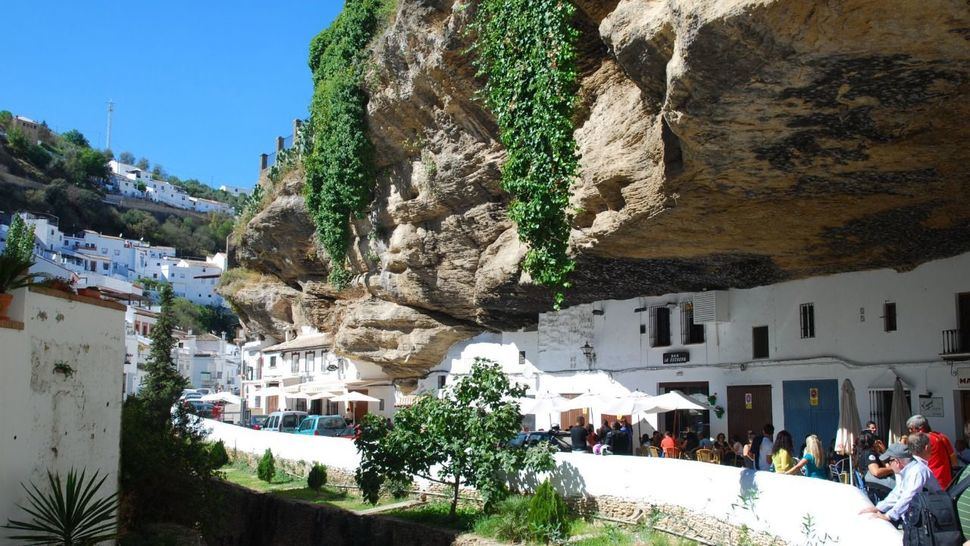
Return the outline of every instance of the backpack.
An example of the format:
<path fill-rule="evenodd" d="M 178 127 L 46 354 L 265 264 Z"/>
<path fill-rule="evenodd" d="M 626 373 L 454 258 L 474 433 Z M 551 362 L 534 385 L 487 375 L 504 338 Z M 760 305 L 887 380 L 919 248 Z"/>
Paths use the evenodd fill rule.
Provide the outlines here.
<path fill-rule="evenodd" d="M 904 520 L 903 528 L 904 532 L 903 541 L 904 546 L 960 546 L 965 542 L 956 506 L 957 500 L 970 485 L 970 478 L 965 478 L 959 484 L 954 484 L 946 491 L 931 492 L 924 488 L 920 493 L 915 496 Z"/>

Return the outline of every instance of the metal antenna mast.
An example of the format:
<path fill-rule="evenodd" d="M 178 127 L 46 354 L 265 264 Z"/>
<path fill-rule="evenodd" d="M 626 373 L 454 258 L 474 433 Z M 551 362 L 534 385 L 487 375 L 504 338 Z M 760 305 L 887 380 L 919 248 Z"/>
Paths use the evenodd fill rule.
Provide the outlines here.
<path fill-rule="evenodd" d="M 114 103 L 109 99 L 107 106 L 107 130 L 106 145 L 106 149 L 110 149 L 111 145 L 111 133 L 112 119 L 112 115 L 114 108 Z"/>

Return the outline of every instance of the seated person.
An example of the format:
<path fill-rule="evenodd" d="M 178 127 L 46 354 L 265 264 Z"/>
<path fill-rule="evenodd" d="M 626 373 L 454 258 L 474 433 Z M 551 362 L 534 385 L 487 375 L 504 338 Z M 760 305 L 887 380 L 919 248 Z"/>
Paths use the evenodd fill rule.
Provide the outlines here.
<path fill-rule="evenodd" d="M 870 431 L 863 431 L 858 439 L 859 449 L 857 463 L 857 469 L 863 474 L 865 483 L 876 484 L 890 490 L 896 485 L 893 470 L 880 460 L 880 456 L 885 451 L 881 449 L 882 442 L 878 442 L 875 436 Z"/>
<path fill-rule="evenodd" d="M 694 432 L 688 427 L 680 446 L 682 451 L 686 453 L 693 453 L 699 446 L 699 439 L 696 433 Z"/>
<path fill-rule="evenodd" d="M 662 452 L 669 448 L 676 448 L 677 444 L 674 439 L 670 431 L 665 431 L 663 438 L 660 444 L 660 448 Z"/>

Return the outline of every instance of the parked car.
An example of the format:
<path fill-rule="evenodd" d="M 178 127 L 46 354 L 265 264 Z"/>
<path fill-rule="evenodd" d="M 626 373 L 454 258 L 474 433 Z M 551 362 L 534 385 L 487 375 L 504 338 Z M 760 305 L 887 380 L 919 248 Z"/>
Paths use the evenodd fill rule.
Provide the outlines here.
<path fill-rule="evenodd" d="M 210 403 L 192 399 L 188 399 L 183 402 L 189 412 L 198 416 L 209 418 L 213 417 L 213 411 L 214 405 Z"/>
<path fill-rule="evenodd" d="M 511 440 L 507 444 L 508 447 L 519 448 L 529 447 L 537 445 L 541 443 L 549 443 L 557 450 L 563 452 L 572 452 L 572 447 L 564 439 L 548 431 L 538 431 L 534 432 L 520 432 Z"/>
<path fill-rule="evenodd" d="M 247 422 L 243 423 L 242 422 L 242 426 L 256 430 L 261 430 L 265 425 L 269 417 L 268 415 L 252 415 Z"/>
<path fill-rule="evenodd" d="M 200 388 L 196 389 L 193 389 L 200 394 L 200 396 L 204 395 L 211 394 L 213 393 L 212 389 L 208 388 Z"/>
<path fill-rule="evenodd" d="M 179 399 L 179 400 L 183 402 L 187 400 L 197 400 L 202 397 L 202 393 L 200 393 L 194 389 L 184 389 Z"/>
<path fill-rule="evenodd" d="M 310 415 L 303 420 L 295 433 L 305 435 L 353 438 L 355 434 L 354 426 L 348 427 L 344 418 L 338 415 L 329 415 L 325 416 L 315 415 Z"/>
<path fill-rule="evenodd" d="M 262 429 L 263 430 L 282 432 L 293 432 L 297 429 L 301 422 L 308 414 L 304 411 L 278 411 L 270 414 L 268 419 Z"/>

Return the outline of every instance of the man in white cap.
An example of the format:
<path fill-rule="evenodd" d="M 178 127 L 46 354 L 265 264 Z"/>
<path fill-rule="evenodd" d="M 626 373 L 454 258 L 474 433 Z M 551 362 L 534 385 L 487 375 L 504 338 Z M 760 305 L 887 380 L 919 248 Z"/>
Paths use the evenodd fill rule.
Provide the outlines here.
<path fill-rule="evenodd" d="M 896 474 L 896 485 L 884 500 L 880 501 L 876 506 L 863 509 L 859 514 L 873 514 L 873 516 L 893 522 L 902 520 L 914 498 L 924 487 L 931 492 L 938 492 L 942 490 L 934 475 L 926 464 L 919 459 L 914 457 L 904 444 L 897 443 L 891 445 L 880 457 Z"/>

